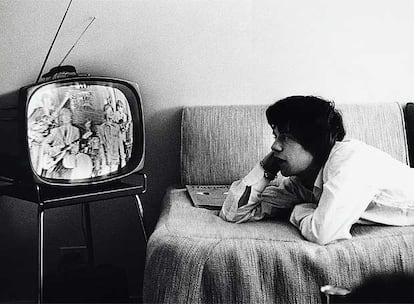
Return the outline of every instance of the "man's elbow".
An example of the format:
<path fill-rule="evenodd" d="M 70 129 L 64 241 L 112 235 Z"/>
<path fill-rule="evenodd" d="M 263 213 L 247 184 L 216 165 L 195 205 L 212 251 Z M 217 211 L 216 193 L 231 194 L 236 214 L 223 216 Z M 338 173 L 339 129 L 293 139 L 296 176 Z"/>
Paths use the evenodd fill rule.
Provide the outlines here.
<path fill-rule="evenodd" d="M 237 224 L 249 221 L 251 217 L 249 213 L 242 213 L 226 212 L 223 207 L 219 214 L 219 217 L 228 222 L 235 223 Z"/>
<path fill-rule="evenodd" d="M 337 240 L 333 239 L 322 236 L 323 237 L 317 237 L 312 240 L 310 240 L 319 245 L 328 245 L 328 244 L 333 242 Z"/>
<path fill-rule="evenodd" d="M 336 223 L 329 221 L 316 221 L 312 214 L 302 218 L 298 223 L 292 220 L 291 216 L 291 223 L 296 224 L 304 238 L 309 241 L 315 243 L 319 245 L 326 245 L 330 244 L 339 240 L 348 239 L 352 237 L 350 233 L 350 227 L 343 225 L 335 225 Z"/>
<path fill-rule="evenodd" d="M 242 218 L 243 217 L 239 214 L 229 211 L 227 211 L 223 208 L 222 208 L 219 214 L 219 217 L 223 219 L 225 221 L 233 223 L 239 223 Z"/>
<path fill-rule="evenodd" d="M 350 234 L 346 235 L 333 234 L 332 232 L 321 229 L 318 230 L 320 231 L 315 231 L 313 234 L 308 237 L 305 236 L 306 239 L 319 245 L 327 245 L 336 242 L 340 240 L 348 239 L 352 238 Z"/>
<path fill-rule="evenodd" d="M 223 219 L 224 221 L 231 222 L 236 222 L 237 220 L 235 215 L 230 214 L 226 214 L 226 212 L 222 209 L 219 214 L 219 217 Z"/>

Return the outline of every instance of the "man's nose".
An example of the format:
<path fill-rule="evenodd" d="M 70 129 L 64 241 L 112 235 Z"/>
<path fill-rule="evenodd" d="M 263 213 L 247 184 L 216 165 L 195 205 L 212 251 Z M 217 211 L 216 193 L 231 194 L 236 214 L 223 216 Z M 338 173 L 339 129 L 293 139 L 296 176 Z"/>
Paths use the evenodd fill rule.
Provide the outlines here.
<path fill-rule="evenodd" d="M 284 149 L 283 148 L 279 141 L 277 140 L 275 140 L 271 147 L 272 151 L 279 152 L 280 152 Z"/>

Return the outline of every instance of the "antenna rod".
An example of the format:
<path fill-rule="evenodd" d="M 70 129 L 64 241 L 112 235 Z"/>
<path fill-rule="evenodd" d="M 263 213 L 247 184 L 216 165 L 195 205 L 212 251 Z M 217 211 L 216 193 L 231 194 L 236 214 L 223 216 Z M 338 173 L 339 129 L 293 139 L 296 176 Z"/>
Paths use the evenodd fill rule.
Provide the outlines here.
<path fill-rule="evenodd" d="M 48 58 L 50 54 L 57 37 L 60 31 L 62 25 L 69 10 L 71 4 L 73 0 L 70 0 L 64 15 L 59 26 L 57 31 L 51 44 L 47 54 L 43 63 L 41 69 L 37 78 L 36 82 L 37 84 L 42 74 L 44 68 L 46 64 Z"/>
<path fill-rule="evenodd" d="M 65 60 L 69 55 L 76 45 L 77 44 L 88 29 L 95 20 L 96 18 L 94 15 L 92 19 L 90 22 L 83 31 L 80 35 L 76 41 L 69 50 L 61 61 L 58 66 L 61 66 Z"/>

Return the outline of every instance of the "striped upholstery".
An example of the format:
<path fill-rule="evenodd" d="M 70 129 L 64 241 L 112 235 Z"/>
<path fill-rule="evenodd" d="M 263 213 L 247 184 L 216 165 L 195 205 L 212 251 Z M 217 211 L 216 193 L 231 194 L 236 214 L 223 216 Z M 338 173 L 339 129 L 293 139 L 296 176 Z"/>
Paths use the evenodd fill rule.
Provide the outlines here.
<path fill-rule="evenodd" d="M 318 287 L 329 284 L 353 288 L 371 275 L 384 272 L 414 272 L 414 227 L 355 226 L 352 231 L 353 239 L 322 246 L 304 240 L 296 228 L 288 223 L 271 220 L 238 224 L 227 223 L 219 218 L 216 211 L 193 207 L 186 189 L 168 189 L 163 202 L 162 211 L 158 224 L 148 243 L 143 294 L 145 303 L 323 303 Z M 246 174 L 255 163 L 269 151 L 272 139 L 271 132 L 265 120 L 265 105 L 250 106 L 212 106 L 184 108 L 182 113 L 181 174 L 183 184 L 228 184 Z M 338 105 L 343 114 L 348 136 L 360 139 L 385 151 L 403 162 L 409 162 L 403 115 L 399 103 L 388 104 Z"/>
<path fill-rule="evenodd" d="M 182 184 L 229 184 L 243 176 L 269 151 L 272 141 L 271 130 L 266 121 L 265 114 L 266 105 L 253 105 L 251 106 L 208 106 L 188 107 L 184 108 L 182 113 L 181 178 Z M 395 158 L 408 164 L 408 157 L 407 142 L 404 125 L 404 117 L 401 107 L 398 103 L 385 103 L 375 104 L 358 105 L 341 104 L 337 106 L 343 115 L 347 136 L 355 138 L 377 147 L 390 154 Z"/>
<path fill-rule="evenodd" d="M 253 303 L 274 304 L 293 303 L 322 303 L 322 297 L 318 290 L 320 286 L 330 284 L 353 289 L 369 276 L 377 273 L 414 272 L 414 227 L 356 226 L 352 231 L 353 239 L 322 246 L 303 240 L 298 230 L 287 222 L 263 221 L 234 224 L 223 221 L 216 215 L 217 211 L 192 207 L 189 197 L 184 189 L 170 189 L 165 197 L 162 214 L 155 231 L 151 236 L 148 244 L 144 283 L 144 303 Z"/>
<path fill-rule="evenodd" d="M 271 131 L 267 124 L 264 116 L 265 106 L 212 106 L 208 107 L 200 107 L 184 108 L 182 114 L 182 121 L 181 168 L 182 184 L 229 184 L 250 170 L 257 161 L 269 150 L 271 139 Z"/>

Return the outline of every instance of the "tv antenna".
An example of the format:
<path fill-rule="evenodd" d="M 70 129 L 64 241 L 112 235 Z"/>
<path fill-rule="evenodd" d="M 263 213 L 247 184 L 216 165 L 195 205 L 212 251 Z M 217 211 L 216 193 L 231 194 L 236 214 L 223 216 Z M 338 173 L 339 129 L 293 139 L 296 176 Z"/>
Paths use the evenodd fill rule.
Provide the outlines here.
<path fill-rule="evenodd" d="M 90 22 L 83 31 L 75 42 L 69 50 L 61 61 L 58 66 L 60 67 L 63 63 L 64 61 L 69 55 L 76 45 L 80 40 L 85 33 L 95 20 L 96 18 L 97 17 L 93 16 L 91 21 Z"/>
<path fill-rule="evenodd" d="M 63 24 L 67 14 L 69 10 L 73 0 L 70 0 L 67 7 L 63 17 L 60 23 L 56 33 L 45 58 L 38 76 L 36 80 L 37 84 L 42 75 L 45 66 L 50 54 L 58 35 Z M 53 74 L 59 73 L 59 70 L 64 61 L 69 55 L 79 41 L 94 21 L 95 21 L 96 17 L 94 16 L 93 15 L 92 19 L 86 27 L 82 32 L 78 38 L 66 54 L 57 67 L 56 67 L 51 70 L 55 70 L 57 71 L 53 71 Z M 47 74 L 51 74 L 52 71 L 51 71 Z"/>
<path fill-rule="evenodd" d="M 42 65 L 41 69 L 37 78 L 36 82 L 37 84 L 41 76 L 46 63 L 50 54 L 54 44 L 62 26 L 68 12 L 70 7 L 73 0 L 70 0 L 63 17 L 58 28 L 53 40 L 50 46 L 46 56 Z"/>

